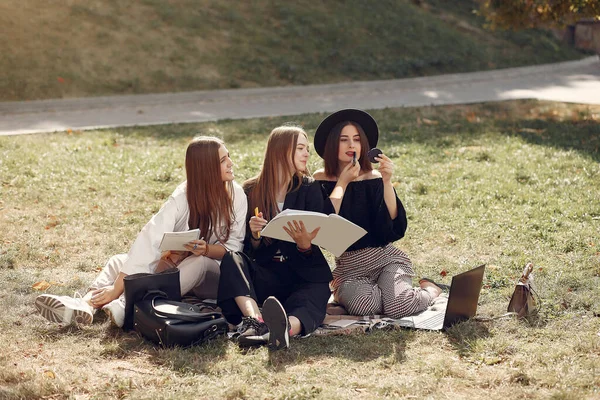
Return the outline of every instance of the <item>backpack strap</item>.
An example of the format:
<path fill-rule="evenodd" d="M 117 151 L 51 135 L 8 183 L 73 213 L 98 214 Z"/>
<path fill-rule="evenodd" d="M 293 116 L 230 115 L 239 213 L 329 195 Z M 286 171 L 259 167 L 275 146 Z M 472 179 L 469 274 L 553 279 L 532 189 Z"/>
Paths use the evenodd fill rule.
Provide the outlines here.
<path fill-rule="evenodd" d="M 201 322 L 216 319 L 221 317 L 221 314 L 217 312 L 206 312 L 204 313 L 200 312 L 200 308 L 191 304 L 165 299 L 166 298 L 155 297 L 152 301 L 152 310 L 157 316 L 168 319 L 174 319 L 191 322 Z"/>

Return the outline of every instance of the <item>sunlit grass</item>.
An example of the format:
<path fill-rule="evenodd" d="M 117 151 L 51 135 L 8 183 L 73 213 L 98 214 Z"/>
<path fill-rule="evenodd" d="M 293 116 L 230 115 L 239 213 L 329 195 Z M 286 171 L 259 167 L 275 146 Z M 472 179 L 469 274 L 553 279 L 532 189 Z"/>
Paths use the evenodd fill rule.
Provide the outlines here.
<path fill-rule="evenodd" d="M 480 315 L 494 317 L 504 313 L 516 279 L 527 260 L 535 263 L 535 287 L 543 302 L 539 317 L 527 322 L 508 319 L 460 324 L 445 334 L 400 330 L 293 340 L 291 350 L 270 354 L 264 349 L 244 351 L 224 340 L 189 350 L 157 350 L 134 335 L 111 328 L 102 316 L 90 327 L 55 327 L 36 314 L 33 304 L 36 281 L 50 282 L 47 293 L 66 294 L 84 290 L 110 255 L 126 251 L 140 229 L 184 177 L 183 161 L 186 144 L 196 133 L 211 134 L 224 138 L 236 164 L 235 174 L 240 182 L 258 172 L 268 131 L 289 119 L 283 117 L 213 123 L 47 134 L 0 138 L 0 304 L 5 313 L 0 323 L 0 397 L 107 398 L 377 398 L 420 397 L 443 398 L 581 398 L 598 396 L 600 388 L 600 241 L 600 107 L 522 101 L 480 105 L 372 111 L 382 128 L 380 146 L 395 162 L 395 187 L 410 216 L 407 236 L 396 244 L 410 255 L 418 275 L 448 281 L 451 276 L 482 263 L 488 264 L 479 309 Z M 323 115 L 312 114 L 292 118 L 312 134 Z M 311 168 L 320 168 L 320 160 L 313 154 Z"/>

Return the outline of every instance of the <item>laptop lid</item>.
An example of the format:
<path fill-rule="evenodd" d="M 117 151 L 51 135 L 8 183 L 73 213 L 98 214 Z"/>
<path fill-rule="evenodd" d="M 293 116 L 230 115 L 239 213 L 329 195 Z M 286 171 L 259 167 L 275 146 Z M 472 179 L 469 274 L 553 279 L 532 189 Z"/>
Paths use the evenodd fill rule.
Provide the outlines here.
<path fill-rule="evenodd" d="M 449 296 L 448 302 L 444 319 L 443 328 L 445 329 L 458 322 L 474 317 L 476 313 L 480 291 L 481 291 L 485 267 L 485 265 L 481 265 L 473 269 L 457 275 L 453 276 Z"/>

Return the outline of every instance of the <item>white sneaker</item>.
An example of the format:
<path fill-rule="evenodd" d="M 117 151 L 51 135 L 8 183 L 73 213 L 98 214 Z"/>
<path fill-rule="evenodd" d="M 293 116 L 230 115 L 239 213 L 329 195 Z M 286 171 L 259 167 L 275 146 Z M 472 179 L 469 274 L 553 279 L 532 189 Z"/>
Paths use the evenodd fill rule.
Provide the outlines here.
<path fill-rule="evenodd" d="M 52 322 L 63 323 L 67 324 L 74 322 L 81 324 L 91 324 L 93 320 L 93 309 L 86 301 L 81 298 L 75 298 L 67 296 L 60 296 L 45 294 L 37 297 L 35 301 L 35 305 L 37 309 L 43 317 Z"/>
<path fill-rule="evenodd" d="M 121 298 L 117 298 L 111 302 L 101 308 L 110 318 L 113 324 L 120 328 L 122 328 L 124 324 L 125 314 L 125 306 L 124 302 Z"/>

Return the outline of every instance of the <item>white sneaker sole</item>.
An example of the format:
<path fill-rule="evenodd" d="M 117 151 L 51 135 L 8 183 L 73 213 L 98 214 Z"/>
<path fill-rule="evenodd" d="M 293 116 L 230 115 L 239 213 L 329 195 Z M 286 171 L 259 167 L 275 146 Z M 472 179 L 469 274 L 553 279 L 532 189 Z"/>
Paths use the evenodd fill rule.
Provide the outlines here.
<path fill-rule="evenodd" d="M 44 318 L 52 322 L 59 323 L 69 323 L 74 322 L 87 325 L 91 324 L 94 316 L 85 310 L 75 308 L 75 309 L 68 307 L 58 298 L 52 295 L 41 295 L 36 298 L 35 305 L 37 309 Z"/>

